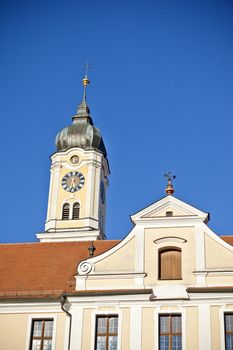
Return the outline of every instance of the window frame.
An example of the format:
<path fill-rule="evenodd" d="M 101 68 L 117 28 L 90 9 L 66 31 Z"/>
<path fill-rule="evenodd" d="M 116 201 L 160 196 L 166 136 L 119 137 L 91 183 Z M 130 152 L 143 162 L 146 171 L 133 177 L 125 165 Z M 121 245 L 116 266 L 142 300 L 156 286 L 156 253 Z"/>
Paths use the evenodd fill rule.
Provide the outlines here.
<path fill-rule="evenodd" d="M 229 315 L 233 317 L 233 312 L 229 310 L 229 311 L 224 312 L 223 316 L 224 328 L 224 349 L 227 349 L 226 344 L 226 336 L 227 334 L 231 334 L 233 337 L 233 329 L 232 331 L 228 331 L 227 333 L 226 326 L 226 316 Z"/>
<path fill-rule="evenodd" d="M 186 319 L 186 315 L 187 313 L 185 308 L 183 307 L 177 307 L 176 310 L 175 309 L 170 307 L 163 311 L 158 306 L 154 312 L 154 350 L 158 350 L 159 346 L 159 316 L 171 314 L 169 315 L 181 315 L 182 338 L 182 350 L 186 350 L 186 346 L 187 342 L 186 337 L 187 328 Z"/>
<path fill-rule="evenodd" d="M 110 336 L 114 336 L 117 337 L 117 348 L 118 346 L 118 339 L 119 333 L 118 335 L 119 327 L 119 318 L 117 314 L 98 314 L 100 315 L 96 315 L 95 336 L 95 345 L 94 349 L 97 350 L 97 340 L 98 336 L 105 336 L 106 338 L 106 350 L 109 350 L 108 345 L 108 340 Z M 107 318 L 107 326 L 106 333 L 98 333 L 98 319 L 102 319 L 100 318 Z M 109 319 L 111 318 L 117 318 L 118 322 L 117 329 L 117 333 L 110 333 L 109 330 Z"/>
<path fill-rule="evenodd" d="M 172 341 L 173 337 L 177 336 L 181 336 L 181 346 L 182 344 L 182 340 L 183 336 L 182 331 L 182 315 L 179 313 L 164 313 L 157 316 L 159 317 L 158 324 L 158 349 L 160 350 L 160 337 L 163 336 L 168 336 L 169 342 L 169 349 L 167 350 L 172 350 Z M 173 333 L 172 330 L 172 318 L 179 316 L 181 320 L 181 332 Z M 168 317 L 169 321 L 169 330 L 170 331 L 161 333 L 160 330 L 160 318 L 163 317 Z"/>
<path fill-rule="evenodd" d="M 158 249 L 158 280 L 162 281 L 173 280 L 182 280 L 182 250 L 180 247 L 174 246 L 166 246 Z M 178 276 L 174 278 L 175 277 L 170 277 L 162 278 L 161 275 L 161 254 L 167 251 L 176 251 L 180 253 L 180 274 L 178 278 Z"/>
<path fill-rule="evenodd" d="M 57 314 L 41 313 L 35 313 L 37 314 L 32 314 L 28 315 L 27 324 L 26 340 L 25 345 L 25 350 L 30 350 L 31 342 L 32 329 L 32 325 L 34 320 L 53 320 L 53 324 L 52 343 L 52 350 L 55 350 L 56 346 L 56 339 L 57 319 Z"/>
<path fill-rule="evenodd" d="M 53 322 L 53 328 L 54 326 L 54 322 L 53 318 L 47 318 L 43 319 L 39 318 L 34 318 L 36 319 L 32 319 L 31 326 L 31 332 L 30 341 L 29 350 L 32 350 L 33 342 L 33 340 L 40 340 L 41 342 L 41 349 L 39 350 L 43 350 L 44 346 L 44 341 L 47 340 L 51 340 L 51 345 L 52 343 L 53 335 L 53 331 L 51 336 L 46 336 L 45 333 L 45 325 L 46 321 Z M 42 324 L 41 336 L 35 336 L 33 335 L 34 327 L 34 322 L 41 322 Z"/>
<path fill-rule="evenodd" d="M 120 308 L 116 307 L 108 310 L 100 311 L 97 309 L 93 310 L 92 314 L 91 315 L 91 342 L 90 349 L 95 349 L 96 333 L 96 318 L 103 315 L 108 316 L 112 315 L 113 316 L 117 316 L 118 318 L 118 335 L 117 346 L 117 350 L 121 350 L 122 327 L 122 311 Z"/>

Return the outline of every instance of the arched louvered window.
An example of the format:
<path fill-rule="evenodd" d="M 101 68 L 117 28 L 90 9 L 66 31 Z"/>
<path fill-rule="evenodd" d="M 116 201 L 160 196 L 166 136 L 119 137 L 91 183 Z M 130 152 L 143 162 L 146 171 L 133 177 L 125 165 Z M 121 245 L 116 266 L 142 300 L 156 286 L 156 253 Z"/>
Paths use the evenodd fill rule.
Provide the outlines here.
<path fill-rule="evenodd" d="M 72 219 L 75 220 L 79 219 L 80 209 L 80 205 L 79 203 L 75 203 L 73 206 L 73 208 Z"/>
<path fill-rule="evenodd" d="M 62 220 L 69 220 L 70 205 L 67 203 L 66 202 L 63 206 L 62 213 Z"/>
<path fill-rule="evenodd" d="M 159 279 L 166 279 L 164 280 L 171 279 L 180 279 L 182 278 L 181 267 L 181 249 L 177 248 L 164 248 L 159 251 Z"/>

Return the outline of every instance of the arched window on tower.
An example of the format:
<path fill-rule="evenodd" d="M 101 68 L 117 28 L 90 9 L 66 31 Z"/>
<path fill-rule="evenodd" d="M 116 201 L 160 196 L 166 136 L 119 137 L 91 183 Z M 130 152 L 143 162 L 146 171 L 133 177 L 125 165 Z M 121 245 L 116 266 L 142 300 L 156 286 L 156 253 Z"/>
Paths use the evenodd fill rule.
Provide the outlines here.
<path fill-rule="evenodd" d="M 182 278 L 181 267 L 181 249 L 177 248 L 167 248 L 167 247 L 159 250 L 159 279 L 166 280 L 180 279 Z"/>
<path fill-rule="evenodd" d="M 80 209 L 80 204 L 78 203 L 74 203 L 73 208 L 72 219 L 75 220 L 79 219 Z"/>
<path fill-rule="evenodd" d="M 70 206 L 68 203 L 66 203 L 63 205 L 62 214 L 62 220 L 69 220 Z"/>

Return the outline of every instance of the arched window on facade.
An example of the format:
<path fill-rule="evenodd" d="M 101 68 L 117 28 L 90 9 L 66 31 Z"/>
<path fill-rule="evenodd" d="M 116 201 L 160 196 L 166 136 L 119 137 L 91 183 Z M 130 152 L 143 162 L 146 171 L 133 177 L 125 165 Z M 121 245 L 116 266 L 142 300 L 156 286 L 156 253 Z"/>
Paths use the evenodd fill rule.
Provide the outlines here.
<path fill-rule="evenodd" d="M 79 219 L 80 209 L 80 205 L 79 203 L 75 203 L 73 206 L 73 208 L 72 219 L 75 220 Z"/>
<path fill-rule="evenodd" d="M 159 250 L 159 279 L 165 280 L 169 279 L 180 279 L 182 278 L 181 253 L 181 249 L 177 248 L 163 248 Z"/>
<path fill-rule="evenodd" d="M 69 220 L 70 206 L 68 203 L 66 203 L 63 205 L 62 214 L 62 220 Z"/>

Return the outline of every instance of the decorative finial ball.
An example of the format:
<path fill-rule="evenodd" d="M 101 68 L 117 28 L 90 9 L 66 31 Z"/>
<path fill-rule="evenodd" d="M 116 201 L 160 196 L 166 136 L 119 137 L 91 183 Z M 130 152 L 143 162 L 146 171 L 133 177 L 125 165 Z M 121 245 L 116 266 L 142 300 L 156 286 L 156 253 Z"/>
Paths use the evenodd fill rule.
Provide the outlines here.
<path fill-rule="evenodd" d="M 166 194 L 168 195 L 172 195 L 174 192 L 174 188 L 171 186 L 167 186 L 165 190 Z"/>
<path fill-rule="evenodd" d="M 83 80 L 83 85 L 86 87 L 90 82 L 88 78 L 86 76 Z"/>

